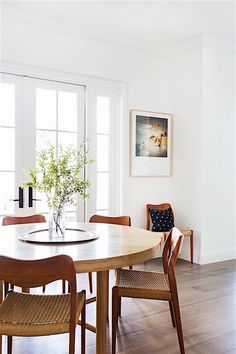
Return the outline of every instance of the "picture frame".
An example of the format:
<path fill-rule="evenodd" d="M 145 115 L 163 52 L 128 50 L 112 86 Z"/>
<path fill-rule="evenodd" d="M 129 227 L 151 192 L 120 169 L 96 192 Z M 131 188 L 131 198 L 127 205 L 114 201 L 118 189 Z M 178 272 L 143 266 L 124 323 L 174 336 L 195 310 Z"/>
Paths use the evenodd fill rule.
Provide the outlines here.
<path fill-rule="evenodd" d="M 172 114 L 168 113 L 151 112 L 138 110 L 130 110 L 131 122 L 131 176 L 171 176 L 171 171 L 172 145 L 171 147 L 172 131 Z"/>

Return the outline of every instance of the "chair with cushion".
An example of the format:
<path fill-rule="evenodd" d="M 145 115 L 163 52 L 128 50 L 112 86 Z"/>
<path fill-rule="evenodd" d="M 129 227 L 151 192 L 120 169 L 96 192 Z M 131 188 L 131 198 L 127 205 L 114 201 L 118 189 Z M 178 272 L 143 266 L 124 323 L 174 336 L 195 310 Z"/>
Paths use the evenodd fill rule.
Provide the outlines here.
<path fill-rule="evenodd" d="M 98 215 L 94 214 L 96 215 L 91 216 L 89 220 L 90 223 L 101 223 L 114 224 L 126 226 L 131 226 L 131 218 L 128 216 L 114 216 L 116 217 L 108 216 Z M 92 289 L 92 274 L 90 271 L 89 276 L 90 289 Z M 129 266 L 130 269 L 132 269 L 132 266 Z"/>
<path fill-rule="evenodd" d="M 165 239 L 167 231 L 168 233 L 173 226 L 174 228 L 174 215 L 173 210 L 170 204 L 168 203 L 164 203 L 162 204 L 147 204 L 146 207 L 146 229 L 150 231 L 150 227 L 153 232 L 160 232 L 164 233 L 164 239 Z M 190 255 L 191 263 L 193 263 L 193 230 L 185 229 L 181 229 L 181 231 L 184 237 L 189 237 L 190 239 Z"/>
<path fill-rule="evenodd" d="M 15 284 L 20 287 L 25 288 L 29 288 L 38 287 L 51 282 L 61 279 L 69 282 L 71 291 L 69 294 L 51 295 L 40 295 L 8 291 L 6 298 L 0 303 L 0 335 L 4 335 L 8 336 L 8 354 L 12 353 L 12 336 L 45 336 L 54 334 L 69 333 L 69 354 L 74 354 L 75 350 L 75 328 L 81 314 L 81 353 L 85 354 L 85 291 L 76 293 L 76 274 L 73 260 L 68 255 L 59 255 L 53 257 L 37 260 L 21 260 L 0 256 L 0 280 Z"/>
<path fill-rule="evenodd" d="M 181 321 L 177 287 L 174 270 L 174 267 L 182 245 L 183 236 L 177 228 L 173 228 L 167 237 L 163 250 L 162 256 L 162 260 L 164 272 L 160 273 L 134 270 L 121 269 L 117 270 L 116 279 L 116 284 L 112 290 L 112 354 L 115 354 L 116 350 L 116 334 L 118 322 L 118 317 L 121 310 L 121 297 L 126 297 L 148 299 L 154 299 L 169 302 L 170 312 L 173 326 L 177 329 L 180 350 L 181 354 L 185 354 Z"/>

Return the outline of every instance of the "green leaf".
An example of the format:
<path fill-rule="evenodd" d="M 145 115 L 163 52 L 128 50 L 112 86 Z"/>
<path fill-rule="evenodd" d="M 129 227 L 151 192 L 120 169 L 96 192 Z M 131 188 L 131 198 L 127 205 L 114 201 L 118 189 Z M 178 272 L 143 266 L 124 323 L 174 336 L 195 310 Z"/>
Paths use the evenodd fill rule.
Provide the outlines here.
<path fill-rule="evenodd" d="M 47 149 L 37 152 L 37 164 L 36 168 L 29 168 L 26 172 L 29 179 L 27 182 L 22 183 L 23 186 L 31 186 L 38 191 L 46 194 L 48 206 L 51 208 L 59 210 L 66 205 L 74 205 L 76 202 L 76 195 L 80 195 L 81 198 L 86 199 L 90 197 L 86 189 L 91 185 L 89 179 L 83 179 L 83 173 L 86 166 L 93 163 L 95 161 L 88 157 L 88 151 L 86 147 L 86 142 L 81 144 L 79 150 L 74 149 L 71 145 L 64 149 L 61 145 L 59 147 L 57 156 L 54 146 L 52 145 Z"/>

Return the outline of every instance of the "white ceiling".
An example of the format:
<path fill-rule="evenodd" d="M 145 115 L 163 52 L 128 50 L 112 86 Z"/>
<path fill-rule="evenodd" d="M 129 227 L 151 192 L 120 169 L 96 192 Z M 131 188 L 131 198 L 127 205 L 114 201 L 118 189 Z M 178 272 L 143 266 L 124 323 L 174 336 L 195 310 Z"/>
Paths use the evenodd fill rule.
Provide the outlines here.
<path fill-rule="evenodd" d="M 193 37 L 201 34 L 214 37 L 229 43 L 234 43 L 235 27 L 235 1 L 187 1 L 2 1 L 2 15 L 5 20 L 18 17 L 26 19 L 72 33 L 78 37 L 103 40 L 118 44 L 131 45 L 135 47 L 150 49 L 154 50 L 163 47 L 169 47 L 174 46 Z"/>

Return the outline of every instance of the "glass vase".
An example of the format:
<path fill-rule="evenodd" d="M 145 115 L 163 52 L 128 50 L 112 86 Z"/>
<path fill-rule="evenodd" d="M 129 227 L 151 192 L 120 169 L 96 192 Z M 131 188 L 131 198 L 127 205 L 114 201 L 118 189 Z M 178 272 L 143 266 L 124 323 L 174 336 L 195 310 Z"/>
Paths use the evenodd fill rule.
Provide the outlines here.
<path fill-rule="evenodd" d="M 49 237 L 54 238 L 59 238 L 63 239 L 65 235 L 66 225 L 66 215 L 65 210 L 66 209 L 62 208 L 58 210 L 55 210 L 53 209 L 49 211 Z"/>

